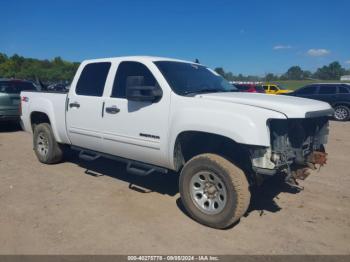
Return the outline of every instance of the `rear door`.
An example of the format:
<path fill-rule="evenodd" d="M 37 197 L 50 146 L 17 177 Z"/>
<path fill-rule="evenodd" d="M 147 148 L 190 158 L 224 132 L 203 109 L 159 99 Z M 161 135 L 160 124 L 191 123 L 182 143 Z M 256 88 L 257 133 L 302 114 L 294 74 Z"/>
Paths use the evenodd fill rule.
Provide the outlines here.
<path fill-rule="evenodd" d="M 75 90 L 71 90 L 68 95 L 66 119 L 67 117 L 67 130 L 70 140 L 73 145 L 97 151 L 101 151 L 102 149 L 101 121 L 102 117 L 103 97 L 103 93 L 105 86 L 107 77 L 111 66 L 111 62 L 98 62 L 94 63 L 89 63 L 84 66 L 80 74 L 79 79 L 71 86 L 75 86 Z"/>
<path fill-rule="evenodd" d="M 316 95 L 315 94 L 315 99 L 326 102 L 330 103 L 332 105 L 337 99 L 337 87 L 336 85 L 326 84 L 321 84 L 323 85 L 319 85 L 318 91 Z"/>

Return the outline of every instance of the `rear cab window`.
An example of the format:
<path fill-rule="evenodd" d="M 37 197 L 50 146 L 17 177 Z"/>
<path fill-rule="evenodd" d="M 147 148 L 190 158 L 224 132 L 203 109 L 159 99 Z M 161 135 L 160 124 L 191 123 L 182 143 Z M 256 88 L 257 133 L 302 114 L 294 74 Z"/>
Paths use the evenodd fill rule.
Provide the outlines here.
<path fill-rule="evenodd" d="M 77 95 L 102 97 L 105 85 L 106 80 L 111 66 L 111 62 L 99 62 L 95 63 L 91 63 L 86 65 L 82 71 L 79 78 L 75 91 Z"/>

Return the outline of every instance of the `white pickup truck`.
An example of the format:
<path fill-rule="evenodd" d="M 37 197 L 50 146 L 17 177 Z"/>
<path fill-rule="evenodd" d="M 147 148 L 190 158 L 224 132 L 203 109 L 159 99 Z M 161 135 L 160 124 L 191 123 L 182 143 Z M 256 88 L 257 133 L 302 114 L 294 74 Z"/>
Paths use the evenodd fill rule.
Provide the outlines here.
<path fill-rule="evenodd" d="M 77 71 L 68 94 L 48 92 L 21 92 L 22 125 L 25 130 L 33 133 L 34 151 L 40 162 L 47 164 L 59 163 L 63 157 L 64 147 L 70 147 L 79 151 L 79 156 L 86 160 L 93 160 L 102 156 L 127 162 L 127 172 L 139 175 L 147 175 L 155 171 L 165 173 L 170 170 L 180 172 L 179 181 L 179 190 L 184 207 L 193 218 L 201 223 L 214 228 L 225 228 L 236 222 L 246 212 L 250 202 L 250 187 L 263 177 L 285 174 L 288 183 L 298 178 L 304 179 L 310 170 L 326 163 L 326 155 L 324 146 L 327 142 L 328 130 L 328 118 L 334 112 L 327 103 L 307 99 L 284 96 L 273 96 L 261 94 L 239 93 L 234 87 L 213 71 L 202 65 L 190 62 L 166 58 L 152 57 L 118 57 L 84 61 Z"/>

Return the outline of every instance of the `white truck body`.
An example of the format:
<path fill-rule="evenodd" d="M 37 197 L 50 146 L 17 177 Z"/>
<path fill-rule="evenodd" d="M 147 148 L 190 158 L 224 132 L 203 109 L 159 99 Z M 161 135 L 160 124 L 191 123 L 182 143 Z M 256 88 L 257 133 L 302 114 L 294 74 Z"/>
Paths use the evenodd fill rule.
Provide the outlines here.
<path fill-rule="evenodd" d="M 327 103 L 289 96 L 273 96 L 262 94 L 238 93 L 233 86 L 213 71 L 201 65 L 189 62 L 165 58 L 151 57 L 121 57 L 84 61 L 80 66 L 75 76 L 68 94 L 44 92 L 21 92 L 21 122 L 24 129 L 29 132 L 33 132 L 34 151 L 39 161 L 46 164 L 54 164 L 62 160 L 67 145 L 79 151 L 80 159 L 93 160 L 102 156 L 127 162 L 127 172 L 139 175 L 148 175 L 155 171 L 166 173 L 168 170 L 181 171 L 179 178 L 179 190 L 183 205 L 191 217 L 203 224 L 217 228 L 225 228 L 233 224 L 242 217 L 248 208 L 250 201 L 250 188 L 264 177 L 282 173 L 286 175 L 286 182 L 293 186 L 298 187 L 296 179 L 304 179 L 310 174 L 309 170 L 326 163 L 325 145 L 327 141 L 328 129 L 328 117 L 333 115 L 333 111 Z"/>
<path fill-rule="evenodd" d="M 174 151 L 176 140 L 181 133 L 188 131 L 204 132 L 229 138 L 239 144 L 258 146 L 269 148 L 271 144 L 270 131 L 267 122 L 272 119 L 305 119 L 309 114 L 317 116 L 325 116 L 330 115 L 331 108 L 327 103 L 306 99 L 287 96 L 271 96 L 263 94 L 237 93 L 211 93 L 186 96 L 176 94 L 154 62 L 165 61 L 195 64 L 190 62 L 166 58 L 150 57 L 122 57 L 91 60 L 82 62 L 73 80 L 68 94 L 37 92 L 22 92 L 22 114 L 21 118 L 25 131 L 34 132 L 31 117 L 34 112 L 38 112 L 46 114 L 50 122 L 55 138 L 59 143 L 71 145 L 142 162 L 174 170 L 177 169 L 174 159 Z M 139 62 L 147 67 L 153 75 L 161 88 L 163 93 L 159 102 L 155 103 L 149 102 L 129 101 L 125 98 L 116 98 L 111 96 L 114 81 L 119 64 L 126 61 Z M 104 87 L 101 97 L 78 95 L 76 91 L 76 87 L 84 67 L 88 64 L 106 62 L 111 64 Z M 115 106 L 120 110 L 117 114 L 109 114 L 103 111 L 107 108 Z M 70 107 L 70 103 L 79 103 L 80 107 Z"/>

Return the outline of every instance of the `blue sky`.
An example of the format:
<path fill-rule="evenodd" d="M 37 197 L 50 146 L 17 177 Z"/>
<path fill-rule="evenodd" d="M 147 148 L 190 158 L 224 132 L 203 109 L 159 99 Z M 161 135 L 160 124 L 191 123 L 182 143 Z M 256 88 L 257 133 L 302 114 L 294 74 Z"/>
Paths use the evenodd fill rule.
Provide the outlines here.
<path fill-rule="evenodd" d="M 283 73 L 292 65 L 299 65 L 304 69 L 313 70 L 336 59 L 346 68 L 350 68 L 350 1 L 344 0 L 320 1 L 304 0 L 257 1 L 249 0 L 239 1 L 219 0 L 185 1 L 181 0 L 171 1 L 134 0 L 124 1 L 70 0 L 50 1 L 0 0 L 1 15 L 0 24 L 0 51 L 10 55 L 16 53 L 28 57 L 51 59 L 56 56 L 60 56 L 67 60 L 76 61 L 93 58 L 128 55 L 149 55 L 164 56 L 192 60 L 198 58 L 200 62 L 211 67 L 221 66 L 234 73 L 253 74 L 263 75 L 268 72 Z"/>

